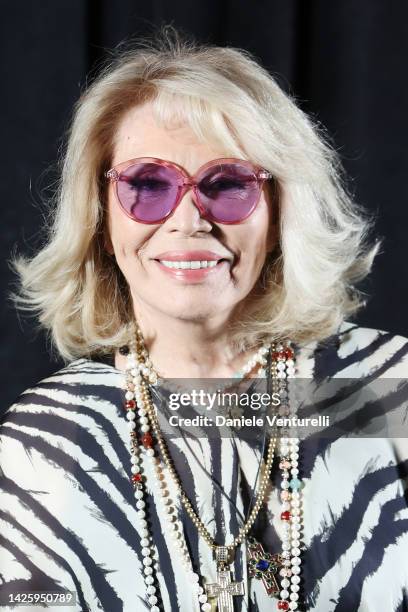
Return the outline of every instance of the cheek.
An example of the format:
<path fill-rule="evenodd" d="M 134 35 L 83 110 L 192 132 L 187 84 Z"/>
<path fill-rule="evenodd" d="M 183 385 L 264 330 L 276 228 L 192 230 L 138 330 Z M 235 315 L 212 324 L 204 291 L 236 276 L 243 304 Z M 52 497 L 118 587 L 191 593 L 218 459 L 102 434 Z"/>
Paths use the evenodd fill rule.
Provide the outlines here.
<path fill-rule="evenodd" d="M 110 201 L 108 206 L 107 223 L 108 231 L 111 243 L 115 252 L 116 258 L 119 259 L 137 253 L 138 249 L 142 246 L 145 241 L 147 232 L 143 225 L 135 222 L 130 219 L 120 210 L 115 202 Z"/>
<path fill-rule="evenodd" d="M 242 226 L 242 233 L 240 237 L 240 242 L 242 253 L 246 258 L 250 268 L 262 266 L 268 249 L 272 232 L 272 221 L 270 211 L 266 201 L 261 201 L 251 217 L 248 219 L 248 223 Z"/>

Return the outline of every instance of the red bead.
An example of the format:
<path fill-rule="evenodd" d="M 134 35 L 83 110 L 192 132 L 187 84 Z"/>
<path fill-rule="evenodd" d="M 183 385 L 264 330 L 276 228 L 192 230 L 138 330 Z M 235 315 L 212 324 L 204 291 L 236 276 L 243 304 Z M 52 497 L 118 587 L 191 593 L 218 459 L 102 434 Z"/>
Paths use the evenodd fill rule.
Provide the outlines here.
<path fill-rule="evenodd" d="M 132 480 L 135 484 L 136 483 L 141 481 L 141 474 L 139 473 L 135 473 L 137 474 L 132 475 Z"/>
<path fill-rule="evenodd" d="M 293 359 L 294 353 L 292 349 L 290 348 L 286 348 L 284 352 L 285 354 L 286 359 Z"/>
<path fill-rule="evenodd" d="M 276 351 L 275 351 L 273 352 L 272 352 L 271 356 L 274 361 L 278 360 L 280 353 Z"/>
<path fill-rule="evenodd" d="M 135 400 L 127 400 L 125 404 L 125 408 L 128 409 L 132 409 L 132 410 L 136 407 L 136 403 Z"/>
<path fill-rule="evenodd" d="M 286 521 L 290 520 L 291 516 L 290 512 L 289 511 L 285 511 L 281 513 L 281 519 Z"/>
<path fill-rule="evenodd" d="M 286 601 L 278 601 L 278 610 L 288 610 L 289 608 L 289 603 Z"/>
<path fill-rule="evenodd" d="M 145 432 L 147 433 L 144 433 L 141 439 L 142 443 L 145 448 L 149 448 L 153 446 L 153 439 L 150 433 L 149 432 Z"/>

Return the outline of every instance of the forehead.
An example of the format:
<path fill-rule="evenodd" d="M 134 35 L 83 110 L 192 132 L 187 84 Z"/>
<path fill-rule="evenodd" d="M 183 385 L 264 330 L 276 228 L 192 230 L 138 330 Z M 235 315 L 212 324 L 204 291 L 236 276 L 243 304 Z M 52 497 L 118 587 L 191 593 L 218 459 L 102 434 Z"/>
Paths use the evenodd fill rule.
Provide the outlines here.
<path fill-rule="evenodd" d="M 151 103 L 146 104 L 130 109 L 119 122 L 114 141 L 112 166 L 136 157 L 156 157 L 189 165 L 196 160 L 207 161 L 219 157 L 227 156 L 225 150 L 211 145 L 199 139 L 191 127 L 185 122 L 181 121 L 163 124 L 155 116 Z"/>

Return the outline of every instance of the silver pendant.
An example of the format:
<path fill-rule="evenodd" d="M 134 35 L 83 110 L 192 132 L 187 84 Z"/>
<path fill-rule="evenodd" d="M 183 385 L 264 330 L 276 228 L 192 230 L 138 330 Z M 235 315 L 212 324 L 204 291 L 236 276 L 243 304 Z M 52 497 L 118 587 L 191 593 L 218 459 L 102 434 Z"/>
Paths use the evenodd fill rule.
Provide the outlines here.
<path fill-rule="evenodd" d="M 244 595 L 245 591 L 244 584 L 243 582 L 231 582 L 231 572 L 227 570 L 223 570 L 221 571 L 217 571 L 217 581 L 214 583 L 206 584 L 205 587 L 206 593 L 209 598 L 217 598 L 217 612 L 233 612 L 234 608 L 233 601 L 234 596 Z"/>
<path fill-rule="evenodd" d="M 241 596 L 245 594 L 244 582 L 233 582 L 231 579 L 231 572 L 228 568 L 233 559 L 233 551 L 223 546 L 217 546 L 214 555 L 217 562 L 217 581 L 213 583 L 205 584 L 205 590 L 208 598 L 217 598 L 217 612 L 233 612 L 234 608 L 233 597 L 237 596 Z"/>

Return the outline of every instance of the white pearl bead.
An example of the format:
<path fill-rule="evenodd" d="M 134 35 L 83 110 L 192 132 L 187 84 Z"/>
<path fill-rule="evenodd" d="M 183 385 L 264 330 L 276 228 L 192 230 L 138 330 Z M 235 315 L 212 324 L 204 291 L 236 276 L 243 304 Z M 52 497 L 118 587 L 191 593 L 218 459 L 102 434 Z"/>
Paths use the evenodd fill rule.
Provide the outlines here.
<path fill-rule="evenodd" d="M 143 491 L 139 490 L 136 490 L 134 493 L 134 497 L 139 500 L 142 499 L 143 499 L 144 493 L 143 495 Z"/>
<path fill-rule="evenodd" d="M 285 588 L 290 586 L 290 582 L 287 578 L 283 578 L 285 579 L 281 580 L 281 586 Z"/>
<path fill-rule="evenodd" d="M 150 595 L 148 599 L 149 603 L 153 605 L 157 603 L 158 599 L 155 595 Z"/>
<path fill-rule="evenodd" d="M 146 557 L 149 556 L 150 556 L 150 549 L 146 547 L 143 547 L 141 553 L 142 551 L 142 556 Z"/>
<path fill-rule="evenodd" d="M 139 465 L 133 464 L 131 468 L 131 472 L 134 474 L 139 473 L 141 468 L 140 467 Z"/>
<path fill-rule="evenodd" d="M 292 584 L 291 587 L 290 586 L 292 592 L 297 593 L 300 589 L 300 587 L 296 584 Z"/>
<path fill-rule="evenodd" d="M 293 547 L 291 551 L 291 552 L 294 557 L 298 557 L 299 556 L 301 552 L 299 548 L 297 547 Z"/>
<path fill-rule="evenodd" d="M 127 391 L 125 395 L 126 400 L 132 400 L 134 397 L 134 393 L 131 391 Z"/>
<path fill-rule="evenodd" d="M 152 586 L 149 586 L 146 590 L 149 595 L 154 595 L 156 591 L 156 587 L 151 585 Z"/>
<path fill-rule="evenodd" d="M 149 544 L 149 539 L 147 538 L 142 538 L 141 540 L 141 544 L 143 547 L 147 547 Z"/>
<path fill-rule="evenodd" d="M 146 452 L 147 456 L 152 457 L 154 456 L 155 452 L 153 448 L 150 448 L 146 449 Z"/>
<path fill-rule="evenodd" d="M 151 607 L 150 612 L 160 612 L 160 608 L 157 606 L 155 605 Z"/>
<path fill-rule="evenodd" d="M 144 519 L 146 515 L 145 511 L 142 509 L 138 509 L 138 514 L 137 512 L 139 519 Z"/>
<path fill-rule="evenodd" d="M 153 570 L 150 566 L 146 566 L 144 569 L 144 571 L 145 575 L 149 575 L 153 574 Z"/>
<path fill-rule="evenodd" d="M 296 575 L 300 574 L 300 570 L 301 571 L 299 567 L 295 566 L 293 567 L 292 568 L 292 572 L 295 576 Z"/>
<path fill-rule="evenodd" d="M 134 411 L 130 410 L 128 410 L 126 414 L 126 417 L 128 421 L 134 421 L 136 417 L 136 415 Z"/>
<path fill-rule="evenodd" d="M 134 421 L 128 421 L 127 424 L 128 429 L 130 430 L 134 430 L 136 425 Z"/>
<path fill-rule="evenodd" d="M 138 456 L 136 455 L 131 455 L 131 463 L 135 465 L 139 463 L 140 460 Z"/>
<path fill-rule="evenodd" d="M 202 605 L 201 608 L 204 611 L 202 612 L 207 612 L 211 610 L 211 604 L 207 603 L 206 603 Z"/>
<path fill-rule="evenodd" d="M 141 426 L 141 431 L 145 433 L 149 431 L 150 430 L 150 426 L 145 424 Z"/>
<path fill-rule="evenodd" d="M 145 502 L 141 500 L 140 500 L 136 503 L 136 507 L 139 509 L 143 509 L 145 506 Z"/>
<path fill-rule="evenodd" d="M 152 585 L 154 582 L 154 578 L 151 576 L 146 576 L 145 579 L 146 584 L 148 585 Z"/>
<path fill-rule="evenodd" d="M 147 529 L 142 529 L 142 536 L 144 537 L 148 537 L 149 535 L 149 533 Z M 147 522 L 144 520 L 142 521 L 140 521 L 146 524 L 147 526 Z"/>
<path fill-rule="evenodd" d="M 280 595 L 281 599 L 285 599 L 284 600 L 288 598 L 289 596 L 289 592 L 286 590 L 282 590 L 280 593 Z"/>
<path fill-rule="evenodd" d="M 192 572 L 189 577 L 192 581 L 193 582 L 197 582 L 199 581 L 199 577 L 197 573 Z"/>
<path fill-rule="evenodd" d="M 198 599 L 200 603 L 206 603 L 207 601 L 207 595 L 203 594 L 199 596 Z"/>
<path fill-rule="evenodd" d="M 301 579 L 300 578 L 298 575 L 293 575 L 291 578 L 292 585 L 293 584 L 297 585 L 299 584 Z"/>
<path fill-rule="evenodd" d="M 289 604 L 289 609 L 292 610 L 296 610 L 298 606 L 297 602 L 291 601 Z"/>
<path fill-rule="evenodd" d="M 150 566 L 152 563 L 152 559 L 149 557 L 145 557 L 143 560 L 143 564 L 146 566 Z"/>

